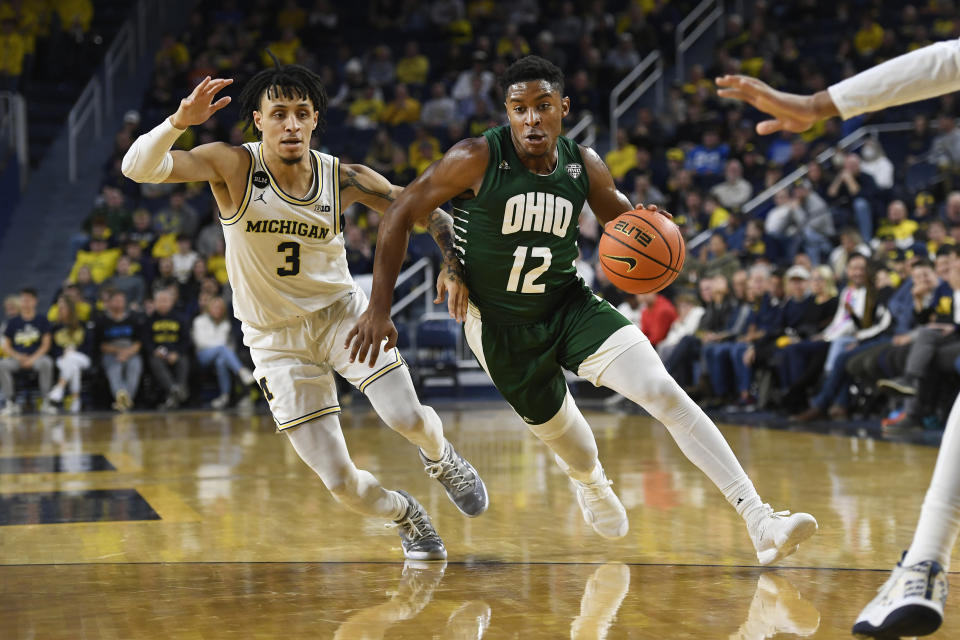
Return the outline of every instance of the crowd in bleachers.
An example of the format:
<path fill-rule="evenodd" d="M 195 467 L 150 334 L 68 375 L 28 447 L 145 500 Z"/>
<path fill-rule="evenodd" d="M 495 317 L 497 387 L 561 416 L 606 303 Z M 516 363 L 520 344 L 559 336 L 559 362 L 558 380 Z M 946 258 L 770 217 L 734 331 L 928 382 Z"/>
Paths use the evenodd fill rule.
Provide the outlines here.
<path fill-rule="evenodd" d="M 960 23 L 946 2 L 907 7 L 878 1 L 802 2 L 749 4 L 744 16 L 726 14 L 723 33 L 706 65 L 691 64 L 684 82 L 669 86 L 664 110 L 642 102 L 625 116 L 613 147 L 603 154 L 619 187 L 635 203 L 656 203 L 673 213 L 691 248 L 681 279 L 662 295 L 630 297 L 612 287 L 595 261 L 599 229 L 589 210 L 582 215 L 579 272 L 593 288 L 642 324 L 678 380 L 710 405 L 777 408 L 804 419 L 862 412 L 881 414 L 896 405 L 877 389 L 950 394 L 953 367 L 943 343 L 953 343 L 952 285 L 960 268 L 953 248 L 960 239 L 960 191 L 952 190 L 960 160 L 960 132 L 953 126 L 959 108 L 953 96 L 842 123 L 830 120 L 801 135 L 758 136 L 753 129 L 759 115 L 738 103 L 717 99 L 711 78 L 722 73 L 748 73 L 787 90 L 811 93 L 888 57 L 960 33 Z M 165 36 L 155 58 L 153 81 L 140 109 L 126 114 L 105 173 L 100 197 L 74 238 L 75 263 L 50 314 L 94 323 L 77 348 L 108 383 L 115 406 L 126 409 L 137 393 L 140 371 L 151 381 L 151 401 L 171 406 L 186 401 L 186 362 L 203 369 L 209 347 L 235 356 L 217 369 L 220 385 L 206 396 L 222 406 L 250 383 L 235 325 L 227 333 L 220 307 L 230 316 L 222 233 L 207 185 L 137 185 L 120 175 L 120 159 L 135 137 L 175 110 L 181 97 L 206 75 L 234 77 L 237 86 L 273 59 L 306 65 L 321 74 L 331 99 L 325 131 L 313 138 L 313 145 L 349 161 L 366 163 L 400 185 L 410 182 L 454 142 L 505 122 L 496 76 L 517 57 L 535 52 L 564 68 L 571 105 L 568 127 L 590 112 L 604 126 L 610 90 L 647 52 L 657 49 L 671 62 L 675 27 L 694 3 L 651 0 L 516 1 L 470 0 L 329 2 L 200 1 L 182 32 Z M 355 275 L 371 272 L 379 215 L 358 205 L 345 213 L 348 262 Z M 231 106 L 180 138 L 180 149 L 220 139 L 236 144 L 255 139 Z M 823 164 L 815 158 L 859 125 L 882 122 L 911 122 L 910 131 L 882 135 Z M 901 426 L 936 422 L 935 401 L 911 400 L 895 422 Z M 108 348 L 103 327 L 127 318 L 137 339 Z M 750 200 L 799 167 L 807 173 L 761 203 Z M 217 345 L 195 343 L 197 318 L 220 327 Z M 437 259 L 429 236 L 412 237 L 411 254 Z M 932 337 L 937 337 L 935 363 L 916 364 Z M 74 384 L 64 377 L 45 396 L 57 400 Z M 920 380 L 939 367 L 952 375 L 935 375 L 936 386 Z"/>

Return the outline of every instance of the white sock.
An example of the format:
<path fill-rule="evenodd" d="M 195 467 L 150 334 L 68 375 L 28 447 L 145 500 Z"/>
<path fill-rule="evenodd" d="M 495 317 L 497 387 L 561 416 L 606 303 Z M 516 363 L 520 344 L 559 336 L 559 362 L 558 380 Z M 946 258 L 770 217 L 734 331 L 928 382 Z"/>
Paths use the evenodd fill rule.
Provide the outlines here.
<path fill-rule="evenodd" d="M 591 482 L 599 479 L 598 472 L 602 475 L 602 468 L 599 463 L 596 443 L 592 430 L 579 410 L 568 390 L 561 407 L 557 414 L 545 423 L 538 425 L 528 425 L 529 429 L 556 454 L 563 469 L 571 477 L 582 482 Z"/>
<path fill-rule="evenodd" d="M 707 475 L 752 529 L 762 503 L 752 483 L 728 444 L 716 426 L 696 403 L 690 398 L 667 372 L 655 350 L 647 340 L 633 345 L 614 360 L 599 376 L 598 383 L 611 389 L 643 407 L 656 419 L 664 424 L 686 457 Z"/>
<path fill-rule="evenodd" d="M 439 460 L 444 456 L 446 443 L 440 418 L 432 408 L 421 404 L 416 394 L 409 372 L 405 366 L 400 366 L 369 385 L 364 391 L 375 411 L 389 427 L 420 448 L 428 459 Z"/>
<path fill-rule="evenodd" d="M 902 563 L 906 566 L 929 560 L 936 560 L 948 571 L 951 554 L 960 530 L 960 456 L 960 395 L 958 395 L 950 412 L 930 484 L 923 503 L 919 520 L 912 542 Z"/>
<path fill-rule="evenodd" d="M 336 414 L 316 419 L 284 432 L 303 461 L 314 470 L 337 501 L 348 509 L 361 514 L 395 520 L 403 516 L 408 504 L 405 498 L 397 492 L 384 489 L 372 474 L 364 470 L 357 469 L 349 455 Z"/>

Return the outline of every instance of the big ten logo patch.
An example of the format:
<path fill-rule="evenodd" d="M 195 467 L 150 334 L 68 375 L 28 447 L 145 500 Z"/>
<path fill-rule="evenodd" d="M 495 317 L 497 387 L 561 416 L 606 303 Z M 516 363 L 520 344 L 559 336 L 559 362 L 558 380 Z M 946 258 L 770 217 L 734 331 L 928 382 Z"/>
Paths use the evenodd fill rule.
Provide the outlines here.
<path fill-rule="evenodd" d="M 615 224 L 613 230 L 630 237 L 633 237 L 641 246 L 646 247 L 651 243 L 654 238 L 654 236 L 642 229 L 626 221 L 620 221 Z"/>

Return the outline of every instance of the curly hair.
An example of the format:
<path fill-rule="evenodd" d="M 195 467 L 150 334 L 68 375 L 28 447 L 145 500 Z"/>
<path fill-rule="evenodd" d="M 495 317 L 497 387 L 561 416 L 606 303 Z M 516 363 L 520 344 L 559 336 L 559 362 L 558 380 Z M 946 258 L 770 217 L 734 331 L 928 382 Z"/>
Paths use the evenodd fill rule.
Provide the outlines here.
<path fill-rule="evenodd" d="M 519 59 L 508 67 L 500 78 L 500 86 L 505 95 L 510 86 L 519 82 L 524 82 L 534 80 L 544 80 L 550 83 L 551 87 L 562 95 L 564 90 L 564 75 L 562 70 L 550 61 L 535 55 L 528 55 Z"/>
<path fill-rule="evenodd" d="M 321 132 L 324 126 L 328 100 L 326 92 L 319 76 L 302 65 L 280 65 L 275 56 L 268 50 L 275 63 L 273 68 L 264 69 L 253 76 L 245 85 L 238 99 L 240 112 L 245 121 L 244 132 L 253 125 L 253 112 L 260 110 L 264 94 L 269 99 L 309 99 L 315 109 L 319 114 L 317 130 Z M 262 137 L 260 131 L 255 129 L 257 137 Z"/>

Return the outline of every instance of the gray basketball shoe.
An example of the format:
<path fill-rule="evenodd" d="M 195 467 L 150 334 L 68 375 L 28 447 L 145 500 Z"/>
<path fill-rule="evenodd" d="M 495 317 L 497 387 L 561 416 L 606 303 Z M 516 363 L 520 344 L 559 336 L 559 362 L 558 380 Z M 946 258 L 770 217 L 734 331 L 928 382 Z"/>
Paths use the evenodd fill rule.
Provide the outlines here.
<path fill-rule="evenodd" d="M 485 512 L 488 507 L 488 496 L 483 481 L 473 466 L 455 451 L 451 443 L 446 441 L 443 457 L 438 461 L 429 460 L 420 450 L 420 457 L 426 472 L 430 477 L 439 481 L 444 487 L 449 498 L 462 513 L 469 517 L 476 517 Z"/>
<path fill-rule="evenodd" d="M 405 557 L 411 560 L 444 560 L 447 556 L 443 542 L 432 524 L 426 511 L 418 501 L 407 493 L 402 490 L 398 491 L 408 502 L 407 510 L 403 517 L 386 526 L 397 528 L 400 538 Z"/>

